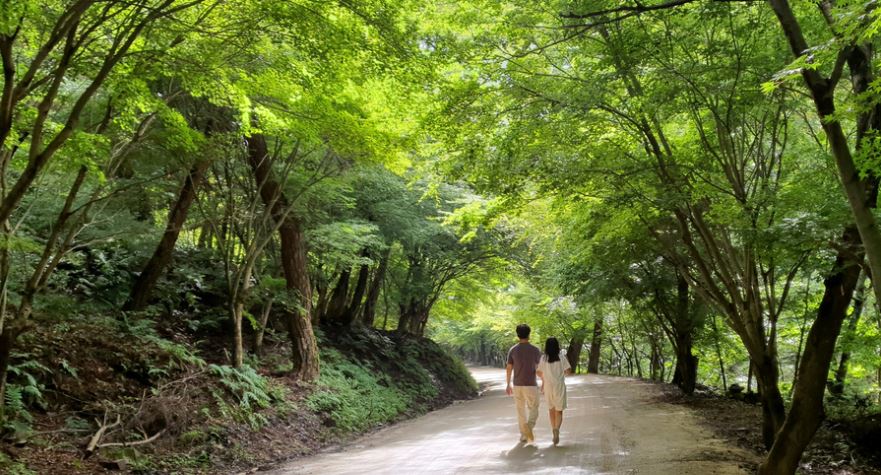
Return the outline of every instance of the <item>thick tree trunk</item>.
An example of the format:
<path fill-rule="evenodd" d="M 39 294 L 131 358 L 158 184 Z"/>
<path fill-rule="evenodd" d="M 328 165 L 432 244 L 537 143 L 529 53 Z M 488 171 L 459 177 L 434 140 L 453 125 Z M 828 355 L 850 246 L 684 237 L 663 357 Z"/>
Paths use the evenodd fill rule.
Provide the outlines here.
<path fill-rule="evenodd" d="M 380 259 L 379 264 L 369 288 L 364 306 L 361 320 L 364 325 L 368 327 L 372 327 L 375 319 L 376 307 L 385 277 L 387 270 L 390 253 L 390 247 L 384 253 Z"/>
<path fill-rule="evenodd" d="M 406 334 L 417 334 L 420 317 L 420 311 L 418 302 L 414 299 L 412 297 L 406 305 L 400 305 L 400 311 L 399 320 L 396 332 Z"/>
<path fill-rule="evenodd" d="M 134 282 L 129 298 L 122 309 L 127 311 L 140 310 L 146 307 L 151 297 L 153 289 L 171 260 L 175 245 L 178 239 L 205 172 L 211 161 L 201 160 L 194 165 L 185 178 L 177 199 L 169 214 L 165 230 L 153 254 Z"/>
<path fill-rule="evenodd" d="M 601 351 L 602 333 L 602 317 L 597 317 L 594 323 L 592 338 L 589 353 L 587 372 L 590 373 L 597 374 L 599 369 L 599 363 Z"/>
<path fill-rule="evenodd" d="M 698 364 L 698 359 L 693 353 L 693 336 L 695 324 L 691 309 L 688 283 L 681 273 L 677 271 L 677 300 L 673 322 L 674 341 L 673 345 L 676 351 L 676 360 L 673 381 L 685 394 L 693 394 L 696 384 Z"/>
<path fill-rule="evenodd" d="M 566 356 L 571 368 L 574 373 L 578 373 L 578 367 L 580 359 L 580 355 L 582 351 L 586 337 L 582 330 L 576 333 L 572 338 L 566 353 Z"/>
<path fill-rule="evenodd" d="M 846 247 L 837 257 L 834 267 L 834 273 L 824 280 L 825 290 L 816 319 L 809 332 L 789 413 L 781 427 L 766 459 L 758 471 L 761 475 L 794 474 L 804 450 L 813 437 L 824 416 L 823 401 L 827 376 L 837 337 L 840 332 L 855 287 L 859 278 L 860 266 L 850 258 L 859 242 L 859 236 L 856 227 L 850 227 L 845 232 L 844 242 Z"/>
<path fill-rule="evenodd" d="M 309 277 L 305 237 L 299 221 L 290 212 L 288 203 L 280 185 L 272 178 L 271 160 L 264 137 L 258 134 L 251 137 L 248 143 L 248 159 L 255 176 L 261 198 L 267 206 L 271 206 L 274 219 L 281 222 L 279 229 L 281 248 L 280 252 L 282 267 L 287 289 L 296 292 L 300 302 L 298 310 L 286 312 L 286 325 L 292 346 L 292 373 L 303 381 L 314 381 L 319 375 L 319 358 L 317 344 L 311 323 L 312 301 L 312 292 Z"/>
<path fill-rule="evenodd" d="M 696 384 L 698 364 L 698 359 L 693 353 L 693 339 L 690 332 L 683 334 L 677 334 L 676 351 L 676 366 L 673 379 L 673 384 L 677 385 L 685 394 L 693 394 Z"/>
<path fill-rule="evenodd" d="M 325 316 L 327 320 L 337 322 L 342 321 L 347 307 L 351 271 L 347 269 L 342 272 L 332 293 L 329 302 L 326 315 Z"/>
<path fill-rule="evenodd" d="M 759 385 L 759 395 L 762 407 L 763 418 L 762 423 L 762 434 L 765 447 L 770 449 L 774 442 L 776 434 L 783 424 L 786 416 L 784 401 L 778 385 L 779 379 L 779 366 L 776 358 L 767 354 L 760 363 L 754 365 L 756 380 Z"/>

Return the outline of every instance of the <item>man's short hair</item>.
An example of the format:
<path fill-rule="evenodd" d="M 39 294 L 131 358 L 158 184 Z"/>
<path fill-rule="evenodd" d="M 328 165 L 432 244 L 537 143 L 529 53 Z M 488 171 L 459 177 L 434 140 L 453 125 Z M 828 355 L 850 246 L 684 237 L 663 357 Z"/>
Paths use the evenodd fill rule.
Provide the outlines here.
<path fill-rule="evenodd" d="M 520 324 L 516 327 L 516 331 L 518 338 L 522 339 L 526 339 L 529 338 L 531 330 L 529 326 L 526 324 Z"/>

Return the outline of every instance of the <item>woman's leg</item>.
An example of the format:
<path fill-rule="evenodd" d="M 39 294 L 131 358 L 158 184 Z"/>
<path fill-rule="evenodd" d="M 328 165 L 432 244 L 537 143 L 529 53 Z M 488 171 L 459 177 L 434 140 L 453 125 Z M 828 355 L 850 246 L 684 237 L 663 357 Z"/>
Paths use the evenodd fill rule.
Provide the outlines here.
<path fill-rule="evenodd" d="M 563 411 L 561 410 L 559 411 L 554 411 L 556 412 L 554 420 L 556 425 L 553 427 L 560 430 L 560 426 L 561 428 L 563 417 Z"/>
<path fill-rule="evenodd" d="M 556 423 L 557 425 L 556 418 L 556 412 L 554 408 L 550 407 L 548 411 L 550 424 L 552 429 L 556 428 Z"/>

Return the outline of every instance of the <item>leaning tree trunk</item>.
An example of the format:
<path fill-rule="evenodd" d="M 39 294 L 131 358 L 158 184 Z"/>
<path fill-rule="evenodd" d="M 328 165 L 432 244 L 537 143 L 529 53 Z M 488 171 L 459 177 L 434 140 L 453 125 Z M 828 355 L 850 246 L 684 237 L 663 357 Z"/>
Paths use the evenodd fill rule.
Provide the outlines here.
<path fill-rule="evenodd" d="M 761 475 L 794 474 L 804 450 L 815 434 L 824 416 L 823 401 L 827 376 L 836 342 L 860 273 L 860 266 L 849 257 L 860 252 L 854 248 L 859 245 L 859 236 L 856 227 L 850 227 L 845 232 L 844 240 L 846 248 L 839 252 L 834 266 L 835 272 L 824 280 L 825 290 L 816 319 L 809 332 L 789 413 L 781 427 L 766 459 L 758 471 Z"/>
<path fill-rule="evenodd" d="M 177 199 L 169 214 L 165 230 L 153 254 L 134 282 L 131 292 L 122 309 L 128 311 L 144 309 L 148 304 L 156 284 L 171 260 L 174 248 L 187 217 L 190 208 L 210 161 L 206 160 L 199 160 L 191 169 L 185 178 Z"/>
<path fill-rule="evenodd" d="M 594 323 L 593 333 L 590 347 L 588 363 L 588 372 L 594 374 L 598 373 L 601 350 L 602 334 L 602 317 L 597 317 Z"/>
<path fill-rule="evenodd" d="M 280 256 L 287 289 L 296 293 L 299 300 L 298 309 L 285 312 L 286 325 L 292 345 L 292 371 L 296 377 L 304 381 L 315 381 L 319 373 L 319 358 L 317 344 L 311 323 L 312 301 L 312 292 L 309 278 L 305 236 L 299 220 L 289 212 L 289 204 L 280 185 L 272 176 L 271 160 L 264 136 L 255 133 L 248 142 L 248 160 L 256 179 L 261 198 L 266 205 L 271 207 L 271 213 L 276 222 L 280 221 L 279 234 L 281 243 Z"/>
<path fill-rule="evenodd" d="M 856 227 L 859 232 L 871 274 L 875 276 L 881 275 L 881 231 L 872 210 L 874 203 L 866 201 L 866 190 L 855 162 L 847 136 L 836 113 L 834 94 L 836 85 L 831 79 L 823 77 L 819 70 L 812 68 L 801 68 L 802 76 L 811 94 L 824 131 L 830 152 L 836 163 L 840 180 L 852 213 Z M 787 0 L 769 0 L 795 57 L 800 58 L 809 52 L 810 48 L 802 33 L 799 23 Z M 854 90 L 857 94 L 867 91 L 863 86 L 871 83 L 871 45 L 849 45 L 847 60 L 854 84 Z M 876 278 L 872 280 L 876 301 L 881 302 L 881 279 Z"/>
<path fill-rule="evenodd" d="M 762 407 L 762 433 L 764 446 L 770 449 L 774 442 L 776 434 L 783 424 L 786 414 L 784 401 L 778 385 L 779 379 L 779 368 L 777 358 L 766 352 L 759 362 L 753 363 L 755 374 L 759 387 L 759 396 Z"/>
<path fill-rule="evenodd" d="M 859 323 L 864 308 L 865 300 L 865 284 L 866 276 L 865 272 L 861 272 L 856 288 L 856 294 L 853 300 L 853 311 L 849 318 L 845 332 L 842 340 L 843 347 L 837 369 L 835 372 L 834 382 L 829 389 L 832 394 L 839 395 L 843 393 L 848 370 L 848 364 L 850 357 L 850 351 L 849 346 L 851 343 Z"/>

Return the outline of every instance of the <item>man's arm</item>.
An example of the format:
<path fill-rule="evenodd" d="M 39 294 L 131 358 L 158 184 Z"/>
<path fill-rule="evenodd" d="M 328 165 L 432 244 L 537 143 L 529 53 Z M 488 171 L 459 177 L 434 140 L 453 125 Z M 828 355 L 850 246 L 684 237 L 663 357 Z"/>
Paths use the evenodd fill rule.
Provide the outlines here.
<path fill-rule="evenodd" d="M 513 369 L 513 363 L 509 362 L 506 367 L 506 394 L 510 396 L 513 392 L 511 384 L 511 381 Z"/>

